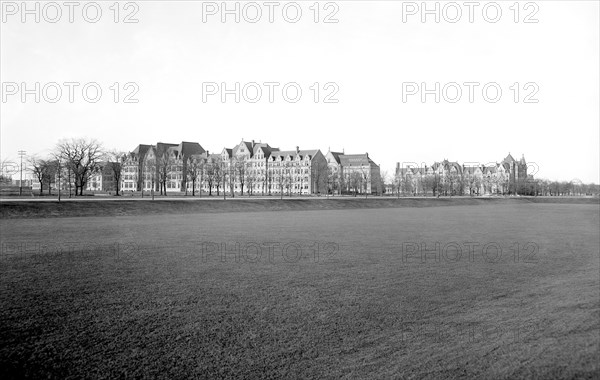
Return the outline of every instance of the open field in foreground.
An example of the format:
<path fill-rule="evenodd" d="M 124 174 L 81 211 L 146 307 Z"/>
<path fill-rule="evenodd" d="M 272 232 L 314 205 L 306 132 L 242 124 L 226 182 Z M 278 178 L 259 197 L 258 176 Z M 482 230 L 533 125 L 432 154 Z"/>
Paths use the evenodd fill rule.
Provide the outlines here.
<path fill-rule="evenodd" d="M 598 378 L 600 340 L 599 205 L 520 202 L 492 202 L 475 205 L 264 212 L 254 211 L 199 213 L 188 212 L 150 215 L 9 219 L 3 204 L 0 267 L 0 378 L 22 377 L 89 378 L 143 377 L 256 378 Z"/>
<path fill-rule="evenodd" d="M 202 213 L 231 212 L 313 210 L 414 207 L 524 204 L 535 203 L 588 204 L 600 205 L 600 199 L 591 197 L 444 197 L 440 198 L 426 197 L 403 198 L 385 197 L 315 197 L 285 197 L 281 200 L 277 197 L 239 197 L 224 199 L 217 197 L 208 197 L 200 198 L 186 197 L 170 198 L 156 197 L 156 199 L 119 197 L 103 198 L 86 197 L 66 198 L 60 203 L 52 199 L 42 198 L 34 200 L 10 198 L 0 199 L 0 215 L 1 219 L 16 218 L 83 216 L 111 216 Z"/>

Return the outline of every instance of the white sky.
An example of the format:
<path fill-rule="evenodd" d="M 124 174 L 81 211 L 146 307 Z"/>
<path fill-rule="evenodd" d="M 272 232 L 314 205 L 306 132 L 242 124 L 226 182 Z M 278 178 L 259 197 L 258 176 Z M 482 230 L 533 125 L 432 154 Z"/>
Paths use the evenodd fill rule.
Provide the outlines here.
<path fill-rule="evenodd" d="M 275 11 L 275 23 L 269 23 L 266 11 L 259 23 L 234 22 L 231 15 L 224 25 L 216 14 L 202 23 L 202 1 L 138 1 L 137 24 L 114 23 L 110 7 L 115 1 L 99 2 L 104 13 L 98 23 L 87 23 L 81 16 L 81 6 L 75 9 L 74 22 L 69 24 L 66 6 L 58 23 L 20 21 L 20 14 L 7 16 L 1 25 L 0 82 L 26 82 L 32 89 L 34 82 L 98 82 L 104 91 L 99 103 L 86 103 L 77 89 L 74 103 L 68 103 L 66 92 L 58 103 L 35 103 L 31 95 L 24 104 L 16 94 L 0 104 L 1 158 L 17 158 L 17 149 L 44 155 L 62 137 L 94 137 L 107 147 L 128 151 L 141 143 L 196 141 L 213 153 L 235 145 L 242 139 L 266 142 L 282 149 L 314 149 L 367 153 L 390 174 L 397 162 L 432 163 L 446 158 L 453 161 L 489 163 L 502 160 L 509 152 L 518 160 L 522 155 L 540 168 L 535 177 L 564 180 L 578 178 L 585 182 L 600 182 L 599 9 L 598 1 L 537 1 L 539 23 L 515 23 L 510 8 L 514 1 L 498 1 L 504 14 L 498 23 L 485 22 L 480 11 L 485 2 L 475 9 L 473 24 L 465 13 L 458 23 L 434 22 L 432 15 L 422 24 L 417 14 L 402 22 L 402 1 L 338 1 L 337 23 L 314 23 L 310 7 L 315 1 L 301 2 L 303 15 L 298 23 L 286 23 L 280 14 L 284 1 Z M 259 103 L 234 102 L 232 95 L 224 105 L 217 95 L 202 103 L 202 82 L 241 82 L 298 82 L 304 91 L 299 103 L 287 103 L 277 90 L 274 103 L 269 103 L 266 92 Z M 424 104 L 417 95 L 402 103 L 402 82 L 441 82 L 497 82 L 504 92 L 498 103 L 487 103 L 481 96 L 481 86 L 476 90 L 474 103 L 469 103 L 466 92 L 458 103 L 434 102 L 431 95 Z M 109 88 L 114 82 L 139 84 L 138 104 L 114 103 Z M 314 83 L 335 82 L 339 87 L 338 104 L 314 103 L 310 86 Z M 536 82 L 538 104 L 513 103 L 512 83 Z M 521 2 L 521 19 L 533 9 L 524 10 Z"/>

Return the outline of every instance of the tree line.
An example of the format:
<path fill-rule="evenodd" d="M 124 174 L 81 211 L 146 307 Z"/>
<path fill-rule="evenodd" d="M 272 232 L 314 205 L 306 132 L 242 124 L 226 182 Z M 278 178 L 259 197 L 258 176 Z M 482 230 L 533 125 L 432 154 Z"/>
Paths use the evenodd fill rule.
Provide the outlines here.
<path fill-rule="evenodd" d="M 144 181 L 150 182 L 153 191 L 156 186 L 161 195 L 167 195 L 167 184 L 174 175 L 182 175 L 177 180 L 185 194 L 191 189 L 191 196 L 202 195 L 202 189 L 206 187 L 209 196 L 229 193 L 233 198 L 237 186 L 240 194 L 254 195 L 258 186 L 261 195 L 271 194 L 274 189 L 282 198 L 284 194 L 291 196 L 296 185 L 302 190 L 311 182 L 311 188 L 331 194 L 367 195 L 372 176 L 367 166 L 354 169 L 343 174 L 323 161 L 316 161 L 313 165 L 305 166 L 295 161 L 277 161 L 275 166 L 257 166 L 257 162 L 235 159 L 225 163 L 218 155 L 194 155 L 187 157 L 185 163 L 175 161 L 166 153 L 153 159 L 144 161 L 145 168 L 142 172 L 142 190 Z M 27 168 L 39 184 L 40 195 L 46 191 L 51 196 L 53 185 L 60 192 L 61 188 L 69 187 L 69 194 L 82 195 L 93 175 L 108 173 L 113 181 L 112 190 L 120 196 L 123 175 L 133 175 L 137 187 L 139 173 L 137 167 L 134 173 L 124 173 L 125 152 L 107 149 L 95 139 L 61 139 L 47 156 L 32 155 L 26 160 Z M 580 181 L 556 181 L 529 178 L 511 182 L 505 173 L 496 177 L 478 176 L 468 173 L 447 172 L 412 177 L 396 173 L 391 177 L 384 171 L 381 175 L 381 187 L 398 196 L 438 195 L 473 195 L 494 194 L 505 195 L 514 194 L 534 196 L 599 195 L 600 186 L 595 184 L 585 184 Z M 1 183 L 7 183 L 6 167 L 15 164 L 3 159 Z"/>
<path fill-rule="evenodd" d="M 575 196 L 596 195 L 600 194 L 600 185 L 594 184 L 585 184 L 578 180 L 566 181 L 552 181 L 547 179 L 535 178 L 518 179 L 512 182 L 506 173 L 494 177 L 480 176 L 469 173 L 446 172 L 422 175 L 408 176 L 396 172 L 393 177 L 382 172 L 382 179 L 384 186 L 397 196 L 409 196 L 430 195 L 435 196 L 472 195 L 476 196 L 485 194 L 506 195 L 543 196 Z"/>
<path fill-rule="evenodd" d="M 122 159 L 123 153 L 104 149 L 103 145 L 95 139 L 63 139 L 59 141 L 51 152 L 45 158 L 35 155 L 28 157 L 27 168 L 40 185 L 40 196 L 46 188 L 50 196 L 53 183 L 60 193 L 60 189 L 64 185 L 69 188 L 69 194 L 73 191 L 75 195 L 82 195 L 91 177 L 99 172 L 101 165 L 105 165 L 106 169 L 110 170 L 115 179 L 118 195 L 122 168 Z"/>

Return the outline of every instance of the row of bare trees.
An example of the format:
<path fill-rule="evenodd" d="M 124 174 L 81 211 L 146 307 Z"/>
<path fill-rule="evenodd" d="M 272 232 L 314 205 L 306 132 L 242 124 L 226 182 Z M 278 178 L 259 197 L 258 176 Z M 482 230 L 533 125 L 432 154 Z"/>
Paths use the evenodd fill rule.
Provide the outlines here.
<path fill-rule="evenodd" d="M 206 158 L 196 155 L 188 160 L 186 177 L 192 188 L 192 196 L 196 196 L 196 188 L 202 189 L 205 184 L 208 189 L 210 195 L 212 195 L 212 189 L 216 190 L 218 197 L 221 190 L 229 192 L 233 198 L 236 193 L 236 186 L 239 190 L 239 194 L 253 195 L 258 184 L 262 195 L 271 194 L 274 189 L 282 196 L 285 192 L 290 197 L 295 183 L 302 189 L 309 181 L 313 181 L 312 185 L 313 189 L 320 183 L 324 183 L 327 173 L 326 165 L 315 165 L 309 174 L 307 167 L 293 166 L 291 162 L 283 161 L 279 166 L 269 168 L 252 166 L 253 163 L 234 159 L 230 161 L 224 161 L 217 157 Z"/>
<path fill-rule="evenodd" d="M 481 192 L 486 193 L 507 194 L 515 192 L 514 184 L 510 183 L 509 179 L 507 175 L 500 175 L 492 177 L 485 176 L 481 177 L 467 173 L 458 173 L 449 171 L 442 174 L 437 173 L 422 175 L 403 175 L 397 172 L 391 180 L 385 174 L 383 177 L 397 196 L 404 195 L 413 195 L 411 196 L 432 194 L 434 196 L 442 195 L 446 196 L 459 195 L 481 195 Z"/>
<path fill-rule="evenodd" d="M 210 196 L 214 188 L 220 196 L 220 190 L 228 191 L 232 197 L 236 194 L 235 187 L 238 186 L 239 194 L 253 195 L 257 185 L 260 185 L 261 195 L 270 194 L 275 190 L 282 198 L 284 194 L 291 196 L 295 186 L 299 186 L 301 190 L 309 185 L 313 189 L 324 190 L 330 194 L 341 193 L 363 194 L 367 195 L 371 178 L 368 168 L 353 171 L 343 176 L 328 166 L 326 162 L 315 162 L 311 167 L 301 166 L 295 166 L 291 161 L 280 161 L 277 166 L 257 168 L 250 163 L 242 160 L 223 161 L 217 157 L 207 158 L 198 156 L 188 159 L 186 178 L 191 185 L 192 196 L 196 196 L 196 189 L 201 189 L 206 185 Z"/>
<path fill-rule="evenodd" d="M 478 195 L 489 194 L 508 195 L 513 194 L 535 196 L 565 196 L 596 195 L 600 193 L 600 186 L 595 184 L 584 184 L 579 181 L 551 181 L 544 179 L 521 179 L 511 182 L 508 175 L 488 176 L 482 177 L 467 173 L 463 174 L 454 173 L 434 174 L 419 176 L 404 176 L 397 172 L 391 179 L 386 173 L 382 173 L 383 187 L 387 186 L 396 196 L 437 195 Z"/>
<path fill-rule="evenodd" d="M 108 172 L 113 178 L 116 194 L 119 195 L 121 178 L 123 153 L 105 150 L 100 142 L 93 139 L 77 138 L 79 139 L 64 139 L 59 141 L 54 148 L 47 156 L 43 157 L 36 155 L 30 156 L 27 161 L 27 168 L 39 183 L 41 195 L 46 188 L 50 195 L 53 185 L 60 191 L 61 188 L 69 188 L 69 194 L 82 195 L 92 175 L 102 174 L 102 171 Z"/>
<path fill-rule="evenodd" d="M 258 168 L 243 160 L 224 161 L 218 156 L 195 155 L 188 158 L 181 185 L 186 192 L 190 183 L 192 196 L 206 187 L 210 196 L 215 189 L 218 196 L 227 192 L 234 196 L 236 183 L 241 194 L 252 195 L 259 183 L 263 194 L 271 194 L 271 190 L 276 189 L 282 198 L 284 193 L 291 197 L 295 185 L 303 189 L 309 180 L 313 189 L 324 189 L 331 194 L 342 193 L 367 194 L 371 181 L 369 169 L 355 170 L 342 175 L 328 166 L 326 162 L 317 161 L 310 166 L 300 166 L 290 161 L 280 161 L 277 166 Z M 51 193 L 53 187 L 59 190 L 69 188 L 69 194 L 82 195 L 92 176 L 107 174 L 113 183 L 112 190 L 119 196 L 125 153 L 106 149 L 96 139 L 61 139 L 47 156 L 33 155 L 27 161 L 27 168 L 40 185 L 40 194 Z M 422 175 L 416 178 L 398 173 L 392 178 L 382 172 L 381 187 L 388 185 L 396 195 L 480 195 L 481 191 L 488 193 L 554 196 L 599 194 L 599 186 L 594 184 L 584 184 L 577 180 L 560 182 L 541 179 L 530 179 L 511 182 L 506 174 L 493 177 L 477 176 L 467 173 L 447 172 L 443 174 Z M 151 180 L 153 190 L 156 182 L 160 184 L 161 194 L 166 194 L 168 180 L 174 164 L 166 154 L 147 161 L 146 165 L 152 166 L 150 178 L 141 180 Z M 2 178 L 6 177 L 5 166 L 14 165 L 6 160 L 2 160 Z"/>
<path fill-rule="evenodd" d="M 353 172 L 343 178 L 329 168 L 326 162 L 318 160 L 309 166 L 299 165 L 291 161 L 280 161 L 276 167 L 263 166 L 259 168 L 244 160 L 223 161 L 218 155 L 193 155 L 187 159 L 182 181 L 178 182 L 185 192 L 191 187 L 191 195 L 196 196 L 198 190 L 202 193 L 202 188 L 207 188 L 209 196 L 216 190 L 217 196 L 228 191 L 233 198 L 238 188 L 240 194 L 253 195 L 259 184 L 263 195 L 276 191 L 282 196 L 286 193 L 291 196 L 296 186 L 300 192 L 307 187 L 331 193 L 347 191 L 352 191 L 356 194 L 366 192 L 369 173 Z M 28 158 L 28 169 L 39 184 L 40 195 L 46 190 L 48 194 L 52 194 L 52 189 L 69 190 L 69 195 L 82 195 L 93 176 L 101 175 L 111 179 L 111 190 L 120 195 L 126 153 L 106 149 L 95 139 L 61 139 L 47 156 L 34 155 Z M 142 164 L 145 168 L 140 172 L 133 173 L 137 183 L 139 175 L 144 176 L 138 180 L 145 184 L 150 183 L 153 197 L 155 186 L 160 188 L 160 193 L 166 195 L 173 165 L 182 163 L 174 163 L 169 155 L 163 154 L 145 160 Z"/>
<path fill-rule="evenodd" d="M 373 189 L 370 189 L 371 181 L 371 173 L 369 167 L 361 167 L 342 174 L 341 173 L 329 166 L 326 173 L 327 177 L 328 193 L 333 195 L 336 194 L 351 194 L 356 197 L 359 193 L 364 194 L 366 198 Z"/>
<path fill-rule="evenodd" d="M 207 187 L 210 196 L 214 188 L 218 196 L 221 189 L 225 192 L 229 192 L 233 198 L 237 193 L 243 195 L 254 195 L 255 191 L 259 191 L 263 195 L 275 192 L 291 196 L 295 189 L 301 192 L 308 187 L 322 191 L 326 191 L 329 179 L 330 179 L 327 164 L 324 160 L 315 162 L 311 165 L 300 165 L 293 161 L 279 161 L 274 165 L 270 166 L 265 162 L 249 161 L 235 158 L 224 161 L 218 156 L 207 157 L 200 155 L 189 159 L 187 165 L 186 182 L 191 185 L 192 194 L 194 197 L 197 188 Z"/>

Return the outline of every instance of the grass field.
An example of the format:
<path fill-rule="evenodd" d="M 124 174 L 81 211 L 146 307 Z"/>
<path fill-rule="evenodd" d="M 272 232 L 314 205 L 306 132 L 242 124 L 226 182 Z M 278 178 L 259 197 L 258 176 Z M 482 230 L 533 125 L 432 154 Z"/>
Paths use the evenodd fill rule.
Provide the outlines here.
<path fill-rule="evenodd" d="M 315 205 L 304 212 L 278 203 L 275 213 L 254 205 L 218 211 L 210 202 L 179 203 L 166 213 L 167 205 L 137 213 L 134 205 L 90 208 L 103 216 L 91 216 L 74 201 L 71 217 L 53 218 L 64 214 L 54 206 L 2 205 L 0 273 L 0 378 L 113 378 L 117 377 L 228 378 L 598 378 L 600 339 L 600 219 L 598 203 L 567 204 L 520 200 L 414 204 L 370 208 Z"/>
<path fill-rule="evenodd" d="M 325 210 L 377 208 L 422 207 L 489 205 L 507 205 L 539 203 L 581 204 L 598 205 L 600 200 L 592 197 L 489 197 L 443 197 L 439 198 L 425 197 L 405 198 L 383 197 L 370 197 L 366 199 L 361 197 L 318 197 L 312 198 L 286 197 L 281 200 L 276 197 L 238 197 L 233 199 L 229 198 L 225 201 L 220 197 L 188 198 L 181 197 L 168 199 L 158 197 L 151 201 L 148 197 L 132 199 L 127 197 L 95 199 L 91 197 L 64 198 L 62 202 L 50 199 L 29 200 L 4 198 L 0 200 L 0 215 L 1 219 L 16 218 L 36 218 L 78 216 L 122 216 L 131 215 L 184 214 L 238 212 L 298 210 Z"/>

